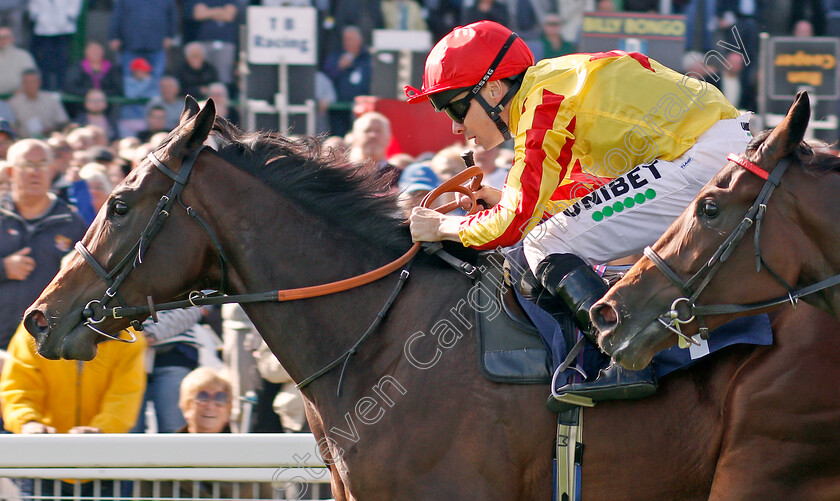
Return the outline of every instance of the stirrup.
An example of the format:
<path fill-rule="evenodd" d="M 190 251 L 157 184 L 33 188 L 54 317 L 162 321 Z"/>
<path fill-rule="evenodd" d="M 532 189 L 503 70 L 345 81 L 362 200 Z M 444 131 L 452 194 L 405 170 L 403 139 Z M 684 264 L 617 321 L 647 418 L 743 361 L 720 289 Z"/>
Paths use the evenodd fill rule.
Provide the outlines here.
<path fill-rule="evenodd" d="M 650 367 L 637 371 L 630 371 L 613 364 L 600 371 L 598 378 L 593 381 L 580 383 L 570 383 L 556 390 L 552 389 L 552 394 L 547 405 L 552 410 L 556 412 L 566 410 L 575 406 L 591 406 L 587 404 L 599 401 L 616 400 L 633 400 L 646 398 L 651 396 L 656 392 L 657 386 L 655 375 Z"/>
<path fill-rule="evenodd" d="M 576 407 L 594 407 L 595 403 L 591 398 L 570 393 L 562 393 L 555 397 L 553 394 L 548 397 L 546 404 L 547 408 L 552 412 L 558 414 L 562 412 L 570 410 Z"/>

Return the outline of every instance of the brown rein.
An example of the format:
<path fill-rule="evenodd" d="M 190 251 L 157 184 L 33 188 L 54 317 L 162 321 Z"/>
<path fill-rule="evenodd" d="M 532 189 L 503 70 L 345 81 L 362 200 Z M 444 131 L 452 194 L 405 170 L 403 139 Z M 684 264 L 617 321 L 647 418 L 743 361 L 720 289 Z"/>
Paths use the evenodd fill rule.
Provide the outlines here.
<path fill-rule="evenodd" d="M 277 301 L 286 301 L 318 297 L 348 290 L 374 282 L 398 270 L 415 256 L 420 249 L 421 243 L 416 241 L 406 253 L 396 260 L 379 268 L 354 277 L 321 285 L 281 290 L 277 291 Z M 449 192 L 458 192 L 470 197 L 472 204 L 470 215 L 478 209 L 475 193 L 480 187 L 480 183 L 483 176 L 481 169 L 477 167 L 468 167 L 467 169 L 454 176 L 427 194 L 421 202 L 421 206 L 428 208 L 431 203 L 442 195 Z M 446 213 L 459 207 L 458 201 L 454 201 L 436 209 L 442 213 Z M 472 179 L 471 185 L 467 187 L 460 184 Z"/>
<path fill-rule="evenodd" d="M 376 330 L 397 297 L 409 275 L 408 268 L 412 259 L 423 245 L 417 241 L 403 256 L 384 266 L 358 276 L 321 285 L 232 296 L 208 295 L 196 291 L 190 294 L 188 299 L 164 304 L 154 304 L 151 296 L 147 297 L 149 305 L 138 307 L 119 307 L 108 309 L 101 307 L 98 313 L 93 310 L 90 302 L 86 308 L 92 310 L 88 316 L 89 323 L 99 323 L 107 317 L 122 318 L 148 314 L 157 322 L 156 311 L 185 308 L 191 306 L 232 303 L 247 303 L 269 301 L 278 302 L 317 297 L 344 291 L 368 284 L 386 276 L 402 268 L 398 282 L 373 322 L 351 348 L 321 369 L 297 384 L 299 390 L 335 368 L 342 365 L 338 383 L 337 394 L 340 398 L 344 375 L 350 360 L 364 340 Z M 478 202 L 474 192 L 479 189 L 483 173 L 478 167 L 471 166 L 433 190 L 424 197 L 420 205 L 426 208 L 443 193 L 452 192 L 459 192 L 469 197 L 472 203 L 470 215 L 478 210 Z M 455 201 L 438 208 L 439 212 L 448 212 L 458 207 L 459 203 Z M 136 340 L 135 336 L 130 340 L 124 340 L 107 334 L 100 330 L 88 325 L 94 331 L 116 340 L 130 343 Z M 197 218 L 215 242 L 217 238 L 208 225 Z M 96 271 L 100 265 L 91 257 L 87 260 Z M 103 269 L 96 272 L 107 282 L 107 273 Z M 179 185 L 176 178 L 176 186 L 183 188 L 188 171 Z M 471 154 L 464 157 L 467 165 L 471 164 Z M 469 188 L 460 184 L 471 179 Z M 176 198 L 164 196 L 164 199 Z"/>
<path fill-rule="evenodd" d="M 107 317 L 118 319 L 140 315 L 150 315 L 157 322 L 157 311 L 185 308 L 195 306 L 234 303 L 246 303 L 270 301 L 280 302 L 317 297 L 345 291 L 374 282 L 398 270 L 411 261 L 423 244 L 417 241 L 403 256 L 384 266 L 364 274 L 330 283 L 293 289 L 278 290 L 229 296 L 223 295 L 209 295 L 196 291 L 190 293 L 188 299 L 156 305 L 151 297 L 147 297 L 148 302 L 146 306 L 105 308 L 100 307 L 98 312 L 91 312 L 92 323 L 99 323 Z M 444 193 L 451 192 L 458 192 L 468 196 L 472 202 L 471 214 L 478 210 L 478 202 L 473 191 L 478 190 L 483 173 L 476 167 L 469 167 L 426 195 L 421 203 L 422 207 L 427 207 L 436 199 Z M 439 208 L 439 212 L 448 212 L 458 207 L 458 202 L 452 202 Z M 460 186 L 462 182 L 472 179 L 471 187 Z M 211 237 L 215 238 L 210 229 Z"/>

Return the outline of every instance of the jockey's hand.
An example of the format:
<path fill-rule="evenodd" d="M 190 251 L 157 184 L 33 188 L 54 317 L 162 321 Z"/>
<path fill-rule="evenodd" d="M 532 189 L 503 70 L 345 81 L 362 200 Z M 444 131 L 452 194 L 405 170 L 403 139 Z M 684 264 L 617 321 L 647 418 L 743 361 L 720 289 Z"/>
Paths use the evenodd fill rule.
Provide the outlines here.
<path fill-rule="evenodd" d="M 102 430 L 96 427 L 88 426 L 75 426 L 68 431 L 68 433 L 73 434 L 93 434 L 102 433 Z"/>
<path fill-rule="evenodd" d="M 482 185 L 479 190 L 475 192 L 476 199 L 483 205 L 485 209 L 495 206 L 501 199 L 502 191 L 487 185 Z M 460 193 L 456 193 L 456 199 L 462 209 L 468 211 L 472 208 L 472 203 L 469 197 Z M 480 206 L 478 210 L 483 210 Z"/>
<path fill-rule="evenodd" d="M 47 426 L 39 422 L 35 421 L 31 421 L 26 423 L 21 426 L 21 434 L 48 434 L 56 432 L 55 428 Z"/>
<path fill-rule="evenodd" d="M 445 240 L 460 241 L 458 234 L 459 225 L 465 218 L 457 216 L 447 216 L 431 209 L 420 207 L 413 208 L 409 218 L 411 235 L 413 241 L 430 242 Z"/>

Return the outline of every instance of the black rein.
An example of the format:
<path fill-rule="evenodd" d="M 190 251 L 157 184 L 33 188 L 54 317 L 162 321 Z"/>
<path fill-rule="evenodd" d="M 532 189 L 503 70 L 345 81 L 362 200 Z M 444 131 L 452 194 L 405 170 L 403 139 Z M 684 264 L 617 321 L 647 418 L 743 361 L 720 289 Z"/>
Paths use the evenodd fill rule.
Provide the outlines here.
<path fill-rule="evenodd" d="M 664 260 L 650 247 L 644 248 L 644 254 L 677 288 L 683 295 L 672 303 L 671 310 L 658 317 L 658 321 L 685 341 L 696 344 L 697 341 L 683 334 L 680 329 L 680 325 L 689 323 L 696 318 L 700 324 L 700 335 L 705 339 L 708 335 L 708 329 L 705 324 L 704 316 L 751 312 L 790 303 L 795 307 L 798 299 L 836 285 L 840 284 L 840 274 L 806 287 L 795 290 L 777 273 L 768 264 L 762 257 L 760 243 L 760 229 L 769 199 L 775 188 L 779 186 L 782 177 L 791 162 L 789 157 L 779 161 L 769 174 L 742 157 L 730 154 L 727 158 L 766 180 L 756 199 L 739 224 L 717 249 L 709 260 L 688 280 L 683 281 Z M 743 238 L 747 230 L 755 224 L 754 242 L 757 272 L 761 272 L 762 264 L 774 278 L 788 290 L 788 295 L 756 303 L 737 304 L 697 305 L 696 300 Z"/>

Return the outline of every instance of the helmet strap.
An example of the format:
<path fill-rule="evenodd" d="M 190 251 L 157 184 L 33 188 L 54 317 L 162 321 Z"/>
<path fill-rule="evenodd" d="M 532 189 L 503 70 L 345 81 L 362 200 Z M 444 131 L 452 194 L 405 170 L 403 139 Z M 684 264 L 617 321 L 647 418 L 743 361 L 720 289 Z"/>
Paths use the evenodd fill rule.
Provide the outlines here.
<path fill-rule="evenodd" d="M 502 119 L 500 115 L 504 109 L 505 105 L 510 101 L 519 89 L 521 85 L 521 78 L 514 79 L 509 89 L 496 106 L 491 106 L 480 94 L 476 94 L 474 98 L 482 107 L 487 114 L 493 121 L 498 129 L 501 133 L 506 141 L 512 138 L 508 125 Z"/>
<path fill-rule="evenodd" d="M 499 115 L 507 103 L 518 90 L 521 83 L 517 81 L 508 91 L 496 107 L 490 106 L 487 102 L 479 93 L 484 86 L 489 80 L 518 36 L 515 32 L 512 32 L 494 59 L 483 77 L 470 91 L 473 96 L 481 105 L 490 118 L 492 119 L 503 136 L 508 141 L 511 137 L 509 129 Z"/>

